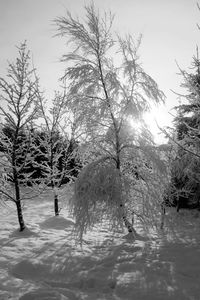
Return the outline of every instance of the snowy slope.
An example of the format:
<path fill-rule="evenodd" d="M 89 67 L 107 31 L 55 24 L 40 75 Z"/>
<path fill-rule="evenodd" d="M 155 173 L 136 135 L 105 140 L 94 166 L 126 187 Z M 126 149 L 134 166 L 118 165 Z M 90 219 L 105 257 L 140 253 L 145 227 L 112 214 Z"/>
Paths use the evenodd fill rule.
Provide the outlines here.
<path fill-rule="evenodd" d="M 126 237 L 124 232 L 119 232 L 114 235 L 106 228 L 96 228 L 85 236 L 82 248 L 75 243 L 72 237 L 73 223 L 65 204 L 65 199 L 61 204 L 63 208 L 59 217 L 53 217 L 53 201 L 49 195 L 40 199 L 36 199 L 24 204 L 24 217 L 28 228 L 22 234 L 17 231 L 17 219 L 14 208 L 2 208 L 0 215 L 0 226 L 1 230 L 0 243 L 1 248 L 0 263 L 0 299 L 25 300 L 67 299 L 74 300 L 115 300 L 123 299 L 138 300 L 163 300 L 167 299 L 186 300 L 200 300 L 200 214 L 195 211 L 181 211 L 178 216 L 173 209 L 169 211 L 166 221 L 168 226 L 164 233 L 154 234 L 153 238 L 134 241 Z"/>

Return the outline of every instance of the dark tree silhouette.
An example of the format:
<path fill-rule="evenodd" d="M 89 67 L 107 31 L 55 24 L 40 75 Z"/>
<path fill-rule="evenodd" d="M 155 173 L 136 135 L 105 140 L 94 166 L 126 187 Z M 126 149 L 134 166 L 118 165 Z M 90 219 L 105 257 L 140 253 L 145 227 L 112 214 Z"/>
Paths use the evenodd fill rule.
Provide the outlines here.
<path fill-rule="evenodd" d="M 180 74 L 183 79 L 181 86 L 187 92 L 182 95 L 179 94 L 179 97 L 183 98 L 183 103 L 176 107 L 177 115 L 174 121 L 175 123 L 175 137 L 174 141 L 177 154 L 171 166 L 171 173 L 170 196 L 172 205 L 177 205 L 177 212 L 182 207 L 191 208 L 200 207 L 200 140 L 200 134 L 199 132 L 200 124 L 200 63 L 197 50 L 197 55 L 193 57 L 192 66 L 193 71 L 188 72 L 180 69 Z"/>

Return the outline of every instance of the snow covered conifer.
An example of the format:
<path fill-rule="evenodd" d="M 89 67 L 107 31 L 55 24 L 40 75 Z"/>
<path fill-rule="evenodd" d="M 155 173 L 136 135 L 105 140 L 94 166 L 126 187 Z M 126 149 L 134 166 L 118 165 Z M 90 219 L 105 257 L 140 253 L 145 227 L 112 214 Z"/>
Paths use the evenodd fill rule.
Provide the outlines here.
<path fill-rule="evenodd" d="M 177 205 L 177 212 L 180 207 L 200 207 L 200 201 L 199 199 L 200 191 L 200 138 L 199 132 L 200 124 L 200 62 L 199 55 L 197 49 L 197 53 L 192 60 L 192 71 L 183 70 L 179 68 L 180 74 L 182 77 L 181 87 L 187 91 L 183 95 L 179 94 L 178 95 L 182 101 L 176 108 L 177 114 L 175 118 L 175 132 L 174 134 L 175 138 L 171 139 L 174 144 L 174 148 L 176 151 L 176 156 L 171 165 L 171 182 L 170 187 L 172 202 Z"/>

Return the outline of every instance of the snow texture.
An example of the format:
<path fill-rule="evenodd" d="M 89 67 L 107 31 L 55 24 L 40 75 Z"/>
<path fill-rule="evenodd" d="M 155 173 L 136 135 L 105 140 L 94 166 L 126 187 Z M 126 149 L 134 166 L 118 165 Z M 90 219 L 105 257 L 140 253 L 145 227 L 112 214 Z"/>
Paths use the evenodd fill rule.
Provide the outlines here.
<path fill-rule="evenodd" d="M 25 204 L 24 213 L 27 229 L 23 232 L 16 231 L 17 217 L 14 209 L 3 207 L 1 211 L 0 224 L 1 228 L 0 245 L 0 300 L 10 299 L 15 300 L 49 300 L 53 299 L 60 300 L 144 300 L 180 300 L 200 300 L 200 250 L 199 246 L 200 238 L 199 232 L 200 228 L 200 213 L 196 211 L 181 210 L 178 216 L 173 208 L 167 210 L 166 223 L 164 232 L 156 233 L 152 232 L 152 235 L 136 241 L 124 232 L 118 232 L 113 235 L 106 226 L 98 227 L 84 236 L 82 247 L 74 242 L 73 237 L 74 223 L 64 202 L 61 203 L 62 208 L 60 217 L 53 217 L 53 197 L 44 197 L 43 200 L 35 199 Z M 138 225 L 137 230 L 143 237 L 142 229 Z"/>

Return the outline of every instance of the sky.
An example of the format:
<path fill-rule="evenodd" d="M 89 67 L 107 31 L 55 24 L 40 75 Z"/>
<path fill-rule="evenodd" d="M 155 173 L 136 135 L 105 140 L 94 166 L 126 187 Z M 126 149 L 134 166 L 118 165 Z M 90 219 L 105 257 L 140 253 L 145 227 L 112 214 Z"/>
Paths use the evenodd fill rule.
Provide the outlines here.
<path fill-rule="evenodd" d="M 173 112 L 172 108 L 179 103 L 176 95 L 172 91 L 185 93 L 180 87 L 181 77 L 176 63 L 183 69 L 190 67 L 193 55 L 196 53 L 196 47 L 199 44 L 200 32 L 197 27 L 198 22 L 200 25 L 200 11 L 198 10 L 196 0 L 102 0 L 93 0 L 95 6 L 101 10 L 110 10 L 115 14 L 114 29 L 123 35 L 129 33 L 136 39 L 141 33 L 143 37 L 139 53 L 144 70 L 155 79 L 159 86 L 166 96 L 166 105 L 152 110 L 151 115 L 146 116 L 146 119 L 153 131 L 156 132 L 156 128 L 155 119 L 160 126 L 171 126 Z M 46 92 L 47 97 L 53 96 L 53 91 L 59 88 L 60 84 L 58 80 L 64 74 L 65 65 L 59 61 L 62 55 L 68 51 L 65 38 L 55 37 L 56 29 L 53 19 L 65 15 L 68 9 L 73 15 L 84 19 L 84 5 L 90 4 L 90 0 L 0 0 L 0 76 L 5 76 L 8 61 L 13 61 L 17 55 L 17 46 L 26 39 L 28 47 L 31 51 L 33 61 L 40 78 L 40 83 L 42 87 Z M 159 135 L 155 138 L 159 139 Z"/>

